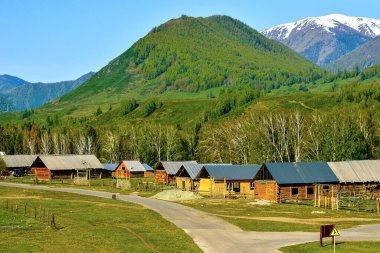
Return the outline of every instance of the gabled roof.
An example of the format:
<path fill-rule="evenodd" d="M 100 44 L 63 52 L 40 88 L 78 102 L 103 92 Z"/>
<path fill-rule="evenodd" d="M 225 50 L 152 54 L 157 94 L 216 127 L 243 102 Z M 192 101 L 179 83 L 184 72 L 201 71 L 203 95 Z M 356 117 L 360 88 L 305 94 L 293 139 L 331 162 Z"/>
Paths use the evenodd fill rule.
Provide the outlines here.
<path fill-rule="evenodd" d="M 104 166 L 104 169 L 109 171 L 113 171 L 117 168 L 119 164 L 115 163 L 105 163 L 101 164 Z"/>
<path fill-rule="evenodd" d="M 146 171 L 154 171 L 154 169 L 150 166 L 147 164 L 142 164 L 144 167 Z"/>
<path fill-rule="evenodd" d="M 267 168 L 275 181 L 279 184 L 296 184 L 319 183 L 331 183 L 339 181 L 329 166 L 326 162 L 296 162 L 292 163 L 267 163 L 262 166 Z"/>
<path fill-rule="evenodd" d="M 121 162 L 124 163 L 129 171 L 132 172 L 145 172 L 146 170 L 144 166 L 142 165 L 140 161 L 129 161 L 125 160 Z"/>
<path fill-rule="evenodd" d="M 4 161 L 8 169 L 9 168 L 16 168 L 31 167 L 31 166 L 37 157 L 37 155 L 3 155 L 5 156 L 1 156 L 1 157 Z"/>
<path fill-rule="evenodd" d="M 64 170 L 81 169 L 85 170 L 90 169 L 104 169 L 104 167 L 97 158 L 93 155 L 39 155 L 34 163 L 39 159 L 42 161 L 49 170 Z"/>
<path fill-rule="evenodd" d="M 183 164 L 189 164 L 187 163 L 196 164 L 198 163 L 195 161 L 163 161 L 158 164 L 161 164 L 164 169 L 168 175 L 175 175 Z"/>
<path fill-rule="evenodd" d="M 233 164 L 201 164 L 185 163 L 187 164 L 183 164 L 176 174 L 176 176 L 183 176 L 187 174 L 188 174 L 190 178 L 194 180 L 195 179 L 202 168 L 203 166 L 208 165 L 217 165 L 222 166 L 231 165 Z"/>
<path fill-rule="evenodd" d="M 359 183 L 376 182 L 380 182 L 380 160 L 362 160 L 360 161 L 352 161 L 332 162 L 328 162 L 328 164 L 339 180 L 340 183 Z"/>
<path fill-rule="evenodd" d="M 198 178 L 203 174 L 208 176 L 209 177 L 225 177 L 227 181 L 228 180 L 253 180 L 259 170 L 261 166 L 259 165 L 204 165 L 197 175 L 197 179 Z"/>
<path fill-rule="evenodd" d="M 191 179 L 195 179 L 197 175 L 201 169 L 203 165 L 201 164 L 200 164 L 187 163 L 182 165 L 176 174 L 176 176 L 180 177 L 182 174 L 182 176 L 187 173 Z"/>

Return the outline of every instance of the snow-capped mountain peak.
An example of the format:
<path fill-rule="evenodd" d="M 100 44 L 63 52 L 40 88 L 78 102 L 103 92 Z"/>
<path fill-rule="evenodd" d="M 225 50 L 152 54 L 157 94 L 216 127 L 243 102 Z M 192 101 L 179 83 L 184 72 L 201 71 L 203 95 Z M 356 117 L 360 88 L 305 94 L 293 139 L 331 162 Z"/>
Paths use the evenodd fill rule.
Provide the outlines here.
<path fill-rule="evenodd" d="M 283 40 L 287 39 L 294 30 L 300 31 L 307 28 L 312 29 L 319 28 L 323 28 L 326 32 L 333 33 L 332 29 L 343 25 L 355 30 L 363 35 L 373 38 L 380 35 L 380 20 L 376 19 L 367 18 L 361 17 L 355 17 L 347 16 L 339 14 L 332 14 L 324 16 L 307 18 L 297 21 L 280 25 L 264 30 L 262 33 L 267 36 L 274 38 L 278 40 Z"/>
<path fill-rule="evenodd" d="M 262 34 L 267 37 L 279 41 L 319 65 L 324 66 L 334 61 L 343 55 L 349 52 L 380 35 L 380 20 L 376 19 L 361 17 L 352 17 L 339 14 L 333 14 L 324 16 L 307 18 L 293 22 L 273 27 L 263 31 Z"/>

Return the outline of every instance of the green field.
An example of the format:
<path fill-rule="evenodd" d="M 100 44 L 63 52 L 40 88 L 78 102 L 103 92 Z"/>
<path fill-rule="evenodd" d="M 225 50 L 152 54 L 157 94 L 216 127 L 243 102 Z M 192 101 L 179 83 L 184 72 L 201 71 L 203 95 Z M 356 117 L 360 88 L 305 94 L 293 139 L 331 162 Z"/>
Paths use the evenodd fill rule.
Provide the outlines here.
<path fill-rule="evenodd" d="M 380 223 L 380 215 L 360 212 L 348 211 L 340 211 L 318 208 L 308 205 L 286 204 L 256 205 L 252 204 L 252 200 L 208 199 L 199 199 L 201 200 L 185 201 L 180 203 L 197 209 L 206 212 L 213 214 L 222 218 L 246 231 L 259 231 L 286 232 L 295 231 L 314 232 L 319 231 L 319 226 L 323 224 L 335 224 L 338 229 L 343 229 L 353 227 L 360 225 L 369 224 Z"/>
<path fill-rule="evenodd" d="M 27 190 L 5 187 L 0 187 L 1 194 L 0 199 L 0 231 L 1 237 L 0 244 L 1 252 L 133 252 L 202 252 L 183 231 L 164 219 L 156 213 L 141 206 L 127 202 L 73 194 L 33 190 Z M 9 205 L 16 205 L 23 206 L 26 202 L 28 206 L 47 209 L 55 213 L 58 229 L 56 230 L 34 219 L 24 217 L 21 207 L 18 214 L 3 211 L 7 198 Z"/>
<path fill-rule="evenodd" d="M 343 252 L 360 253 L 364 252 L 369 253 L 375 253 L 379 252 L 380 246 L 380 242 L 339 242 L 337 238 L 336 248 L 336 252 Z M 329 243 L 325 242 L 323 247 L 320 247 L 319 242 L 315 242 L 298 245 L 281 248 L 280 250 L 285 253 L 302 253 L 306 252 L 311 253 L 322 253 L 333 252 L 333 247 L 329 240 Z"/>

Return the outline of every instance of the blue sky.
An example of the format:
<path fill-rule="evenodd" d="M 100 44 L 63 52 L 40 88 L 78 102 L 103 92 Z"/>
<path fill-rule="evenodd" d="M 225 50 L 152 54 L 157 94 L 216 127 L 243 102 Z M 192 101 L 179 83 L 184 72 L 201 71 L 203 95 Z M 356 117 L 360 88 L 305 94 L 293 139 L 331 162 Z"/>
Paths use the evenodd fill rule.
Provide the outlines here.
<path fill-rule="evenodd" d="M 311 16 L 318 16 L 336 13 L 354 16 L 362 16 L 380 19 L 380 0 L 287 0 L 263 0 L 259 1 L 251 0 L 169 0 L 165 1 L 151 0 L 60 0 L 0 0 L 0 74 L 8 74 L 17 76 L 29 81 L 57 81 L 74 79 L 90 71 L 96 71 L 127 49 L 136 41 L 147 33 L 152 28 L 172 18 L 178 17 L 184 14 L 191 16 L 207 16 L 217 14 L 225 14 L 238 19 L 258 30 Z"/>

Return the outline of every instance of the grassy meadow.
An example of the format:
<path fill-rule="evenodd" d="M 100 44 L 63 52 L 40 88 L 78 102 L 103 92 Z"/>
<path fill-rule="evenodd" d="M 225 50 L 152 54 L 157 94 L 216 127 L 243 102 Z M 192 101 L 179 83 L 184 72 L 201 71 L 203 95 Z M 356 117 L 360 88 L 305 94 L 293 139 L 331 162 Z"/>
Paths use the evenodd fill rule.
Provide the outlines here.
<path fill-rule="evenodd" d="M 141 206 L 127 202 L 74 194 L 33 190 L 28 190 L 6 187 L 0 187 L 1 194 L 0 199 L 0 232 L 1 236 L 0 245 L 1 252 L 129 252 L 202 252 L 183 231 L 164 219 L 158 214 Z M 56 214 L 56 222 L 59 228 L 56 230 L 34 219 L 24 217 L 21 211 L 17 214 L 4 211 L 4 206 L 7 199 L 10 206 L 17 204 L 21 206 L 27 202 L 27 206 L 42 207 Z"/>

